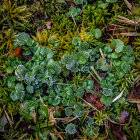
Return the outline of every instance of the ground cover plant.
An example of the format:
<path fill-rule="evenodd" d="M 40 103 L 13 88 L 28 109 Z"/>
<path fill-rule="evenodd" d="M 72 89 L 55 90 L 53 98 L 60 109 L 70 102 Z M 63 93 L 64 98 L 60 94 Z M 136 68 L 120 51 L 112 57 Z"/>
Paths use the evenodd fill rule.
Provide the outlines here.
<path fill-rule="evenodd" d="M 0 139 L 5 140 L 13 140 L 17 139 L 22 140 L 96 140 L 102 139 L 119 140 L 138 140 L 140 136 L 140 44 L 140 4 L 139 0 L 132 1 L 130 0 L 41 0 L 2 0 L 0 3 Z"/>

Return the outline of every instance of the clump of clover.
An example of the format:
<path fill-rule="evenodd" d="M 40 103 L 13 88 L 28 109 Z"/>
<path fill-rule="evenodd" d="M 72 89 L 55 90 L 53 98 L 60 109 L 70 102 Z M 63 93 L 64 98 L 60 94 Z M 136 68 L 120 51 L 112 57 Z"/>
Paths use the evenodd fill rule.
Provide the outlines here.
<path fill-rule="evenodd" d="M 103 71 L 107 71 L 107 76 L 105 80 L 103 80 L 100 82 L 102 90 L 103 90 L 103 94 L 101 100 L 104 104 L 109 105 L 112 101 L 113 99 L 119 95 L 121 91 L 125 89 L 123 96 L 127 96 L 126 95 L 128 91 L 123 85 L 118 86 L 114 86 L 117 80 L 118 80 L 124 77 L 125 75 L 125 74 L 129 73 L 131 69 L 131 65 L 132 65 L 135 59 L 135 58 L 133 55 L 133 51 L 130 45 L 127 46 L 126 47 L 122 41 L 118 39 L 114 39 L 111 43 L 111 45 L 110 46 L 106 46 L 102 47 L 102 50 L 104 55 L 106 59 L 99 59 L 96 64 L 98 69 L 102 69 Z M 125 101 L 125 98 L 123 97 L 119 99 L 117 103 L 121 103 Z M 106 63 L 112 63 L 112 66 L 110 66 Z"/>
<path fill-rule="evenodd" d="M 37 44 L 34 40 L 28 39 L 24 44 L 23 49 L 27 50 L 24 53 L 23 51 L 24 54 L 28 51 L 33 55 L 31 59 L 27 62 L 21 61 L 17 58 L 13 58 L 9 59 L 9 64 L 11 69 L 14 69 L 10 72 L 14 72 L 16 74 L 14 76 L 8 77 L 7 82 L 10 88 L 14 89 L 10 96 L 12 100 L 17 101 L 15 100 L 21 99 L 25 96 L 26 92 L 28 94 L 34 94 L 38 93 L 42 94 L 44 92 L 44 88 L 47 87 L 49 87 L 54 84 L 53 83 L 57 81 L 57 76 L 60 74 L 61 70 L 60 62 L 54 61 L 53 58 L 53 52 L 49 49 L 46 47 L 40 46 L 42 47 L 38 47 L 38 42 Z M 12 60 L 17 60 L 12 62 L 11 63 Z"/>

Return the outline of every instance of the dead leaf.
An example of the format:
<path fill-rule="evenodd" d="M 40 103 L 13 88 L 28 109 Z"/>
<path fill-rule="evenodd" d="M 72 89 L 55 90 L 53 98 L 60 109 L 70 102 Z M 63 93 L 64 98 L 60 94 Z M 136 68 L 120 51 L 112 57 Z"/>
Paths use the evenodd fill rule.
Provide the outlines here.
<path fill-rule="evenodd" d="M 129 9 L 131 10 L 132 8 L 131 2 L 130 4 L 127 0 L 124 0 L 124 1 Z"/>
<path fill-rule="evenodd" d="M 111 122 L 110 127 L 111 131 L 115 138 L 115 140 L 127 140 L 127 138 L 124 133 L 122 129 L 124 127 L 119 125 L 113 124 Z"/>
<path fill-rule="evenodd" d="M 132 94 L 130 94 L 127 96 L 128 102 L 135 103 L 140 103 L 140 95 Z"/>
<path fill-rule="evenodd" d="M 135 32 L 132 32 L 128 33 L 118 33 L 114 35 L 117 35 L 130 36 L 140 36 L 140 33 Z"/>
<path fill-rule="evenodd" d="M 139 114 L 140 114 L 140 103 L 137 103 L 137 106 Z"/>
<path fill-rule="evenodd" d="M 129 122 L 130 118 L 130 114 L 126 111 L 122 111 L 120 115 L 120 119 L 123 124 L 125 124 Z"/>
<path fill-rule="evenodd" d="M 50 114 L 49 119 L 51 123 L 51 126 L 55 124 L 56 122 L 56 121 L 53 115 L 53 114 L 52 110 L 49 114 L 49 116 Z"/>
<path fill-rule="evenodd" d="M 49 29 L 50 31 L 51 27 L 51 21 L 47 21 L 46 23 L 47 29 Z"/>
<path fill-rule="evenodd" d="M 103 104 L 100 99 L 101 98 L 97 96 L 90 93 L 86 93 L 88 94 L 85 94 L 86 98 L 86 101 L 90 103 L 96 108 L 99 110 L 102 110 L 104 106 L 103 105 Z"/>
<path fill-rule="evenodd" d="M 19 47 L 15 48 L 14 52 L 14 56 L 20 58 L 22 57 L 22 47 L 20 45 Z"/>
<path fill-rule="evenodd" d="M 43 26 L 38 26 L 37 29 L 38 32 L 41 33 L 43 29 Z"/>

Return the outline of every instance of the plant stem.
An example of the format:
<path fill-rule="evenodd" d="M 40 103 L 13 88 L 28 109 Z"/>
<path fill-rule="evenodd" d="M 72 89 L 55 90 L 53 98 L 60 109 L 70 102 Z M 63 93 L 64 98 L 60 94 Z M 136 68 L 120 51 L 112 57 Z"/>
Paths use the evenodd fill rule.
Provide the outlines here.
<path fill-rule="evenodd" d="M 102 79 L 101 78 L 95 70 L 93 66 L 90 68 L 92 69 L 94 73 L 101 82 Z"/>

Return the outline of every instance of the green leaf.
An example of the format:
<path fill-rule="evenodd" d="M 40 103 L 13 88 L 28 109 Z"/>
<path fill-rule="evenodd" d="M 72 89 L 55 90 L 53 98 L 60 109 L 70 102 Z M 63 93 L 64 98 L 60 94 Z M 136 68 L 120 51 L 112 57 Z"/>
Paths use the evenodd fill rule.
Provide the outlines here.
<path fill-rule="evenodd" d="M 113 93 L 112 88 L 111 90 L 108 86 L 108 88 L 103 88 L 103 94 L 106 96 L 111 96 Z"/>
<path fill-rule="evenodd" d="M 98 7 L 105 9 L 107 8 L 108 4 L 109 3 L 105 3 L 102 1 L 98 1 Z"/>
<path fill-rule="evenodd" d="M 6 70 L 7 73 L 11 74 L 14 70 L 12 67 L 8 67 Z"/>
<path fill-rule="evenodd" d="M 66 116 L 71 116 L 73 114 L 73 110 L 71 108 L 67 107 L 66 109 L 65 107 L 65 112 Z"/>
<path fill-rule="evenodd" d="M 106 0 L 106 2 L 113 3 L 117 2 L 117 0 Z"/>
<path fill-rule="evenodd" d="M 113 99 L 112 97 L 107 97 L 103 95 L 101 97 L 101 102 L 105 105 L 107 106 L 111 104 Z"/>
<path fill-rule="evenodd" d="M 90 137 L 94 135 L 94 131 L 93 128 L 87 128 L 86 130 L 86 134 L 89 138 Z"/>
<path fill-rule="evenodd" d="M 67 54 L 63 55 L 63 56 L 61 60 L 61 63 L 65 65 L 71 63 L 73 59 L 72 59 L 71 55 Z"/>
<path fill-rule="evenodd" d="M 119 57 L 117 53 L 115 52 L 114 51 L 111 55 L 111 58 L 115 59 Z"/>
<path fill-rule="evenodd" d="M 31 94 L 35 91 L 34 90 L 33 86 L 29 85 L 26 87 L 27 92 Z"/>
<path fill-rule="evenodd" d="M 77 132 L 75 124 L 70 123 L 70 124 L 67 125 L 65 129 L 66 132 L 72 135 L 76 133 Z"/>
<path fill-rule="evenodd" d="M 74 37 L 72 41 L 72 44 L 76 46 L 76 45 L 80 45 L 81 41 L 80 37 Z"/>
<path fill-rule="evenodd" d="M 96 28 L 97 29 L 93 29 L 90 33 L 93 35 L 94 35 L 95 38 L 98 39 L 102 36 L 102 33 L 100 29 Z"/>
<path fill-rule="evenodd" d="M 119 39 L 114 39 L 111 43 L 111 47 L 114 48 L 116 53 L 119 53 L 123 51 L 124 43 Z"/>

